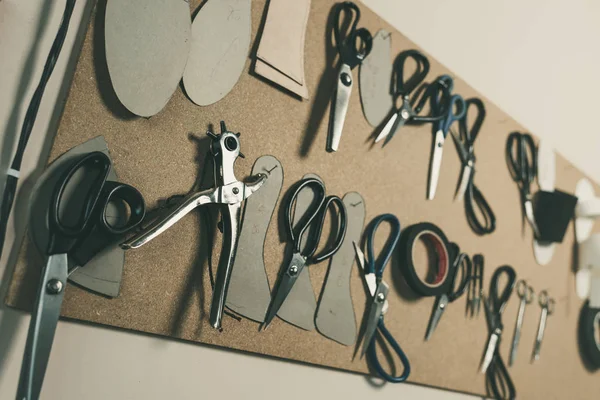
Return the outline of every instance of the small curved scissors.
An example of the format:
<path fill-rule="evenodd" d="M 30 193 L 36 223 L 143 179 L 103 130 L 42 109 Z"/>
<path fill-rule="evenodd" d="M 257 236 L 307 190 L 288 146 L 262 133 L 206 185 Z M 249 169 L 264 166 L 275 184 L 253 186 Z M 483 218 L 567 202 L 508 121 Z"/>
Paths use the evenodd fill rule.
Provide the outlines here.
<path fill-rule="evenodd" d="M 471 98 L 465 101 L 466 110 L 464 116 L 459 122 L 459 135 L 456 135 L 453 130 L 451 133 L 463 166 L 462 170 L 460 183 L 456 193 L 456 199 L 462 200 L 466 192 L 465 208 L 468 222 L 470 227 L 476 234 L 481 235 L 492 233 L 495 229 L 496 218 L 490 206 L 481 192 L 474 183 L 475 165 L 476 158 L 474 151 L 474 144 L 486 115 L 485 107 L 480 98 Z M 468 126 L 468 111 L 471 106 L 475 107 L 477 114 L 475 121 L 470 130 Z M 484 221 L 478 220 L 478 214 L 475 210 L 476 208 L 482 216 Z"/>
<path fill-rule="evenodd" d="M 435 124 L 434 129 L 436 130 L 433 144 L 429 175 L 427 200 L 432 200 L 435 196 L 438 181 L 440 172 L 443 153 L 443 147 L 450 128 L 453 123 L 463 118 L 466 112 L 466 104 L 463 98 L 459 94 L 451 95 L 453 88 L 453 79 L 447 75 L 442 75 L 433 83 L 437 83 L 437 90 L 430 96 L 432 113 L 442 115 L 442 118 Z"/>
<path fill-rule="evenodd" d="M 340 248 L 345 236 L 347 225 L 347 213 L 342 200 L 337 196 L 326 196 L 324 183 L 315 178 L 306 178 L 299 182 L 293 190 L 287 202 L 285 215 L 288 234 L 293 246 L 293 253 L 290 261 L 281 276 L 267 315 L 264 322 L 263 330 L 269 325 L 281 307 L 296 281 L 305 266 L 318 263 L 333 256 Z M 338 224 L 335 241 L 328 249 L 324 249 L 319 255 L 315 255 L 321 236 L 327 212 L 332 207 L 336 207 L 338 212 Z M 292 224 L 296 201 L 299 193 L 304 189 L 310 187 L 314 188 L 316 195 L 311 205 L 295 228 Z M 307 235 L 308 239 L 305 245 L 303 239 L 306 234 L 314 224 L 314 231 Z"/>
<path fill-rule="evenodd" d="M 450 250 L 454 256 L 454 260 L 451 266 L 450 274 L 451 282 L 447 292 L 437 296 L 427 332 L 425 340 L 429 340 L 433 332 L 436 328 L 448 304 L 453 302 L 465 293 L 467 286 L 471 279 L 472 267 L 472 263 L 470 257 L 465 253 L 461 253 L 458 245 L 454 243 L 450 243 Z M 459 272 L 462 277 L 458 280 Z"/>
<path fill-rule="evenodd" d="M 388 143 L 402 126 L 409 122 L 422 123 L 439 121 L 443 116 L 439 113 L 434 113 L 424 116 L 419 115 L 431 94 L 433 89 L 429 84 L 423 83 L 430 69 L 428 58 L 417 50 L 407 50 L 399 54 L 394 63 L 394 73 L 392 83 L 394 102 L 396 104 L 401 101 L 400 107 L 394 106 L 385 124 L 375 139 L 375 143 L 385 139 L 384 146 Z M 406 80 L 404 72 L 405 64 L 408 59 L 412 59 L 416 64 L 417 67 L 414 73 Z"/>
<path fill-rule="evenodd" d="M 533 301 L 534 295 L 534 289 L 524 280 L 518 280 L 516 287 L 517 294 L 520 299 L 520 303 L 516 322 L 511 351 L 509 358 L 509 366 L 512 366 L 516 357 L 516 354 L 520 338 L 523 321 L 524 317 L 525 307 Z"/>
<path fill-rule="evenodd" d="M 519 186 L 522 205 L 523 214 L 532 228 L 535 237 L 539 237 L 539 231 L 534 217 L 532 201 L 531 184 L 534 180 L 537 174 L 537 149 L 531 134 L 524 134 L 517 132 L 513 132 L 508 137 L 506 145 L 506 156 L 510 174 L 513 179 Z"/>
<path fill-rule="evenodd" d="M 375 218 L 368 228 L 369 232 L 366 239 L 367 260 L 358 245 L 354 243 L 356 254 L 372 299 L 368 316 L 365 322 L 366 326 L 362 348 L 361 357 L 368 351 L 368 360 L 379 376 L 389 382 L 396 383 L 405 381 L 410 373 L 410 362 L 400 346 L 384 325 L 384 316 L 388 309 L 388 303 L 387 298 L 389 287 L 382 279 L 382 274 L 394 251 L 400 237 L 400 222 L 393 214 L 384 214 Z M 377 357 L 376 346 L 376 329 L 380 332 L 399 357 L 404 367 L 402 375 L 395 377 L 387 373 L 382 367 Z M 391 233 L 381 253 L 375 259 L 374 250 L 374 238 L 376 230 L 382 222 L 388 222 L 391 227 Z"/>
<path fill-rule="evenodd" d="M 370 32 L 365 28 L 356 29 L 360 18 L 360 10 L 357 5 L 349 1 L 345 1 L 336 5 L 334 11 L 334 19 L 336 24 L 334 28 L 334 37 L 340 57 L 341 63 L 337 76 L 337 85 L 334 98 L 331 104 L 331 112 L 329 128 L 328 151 L 338 151 L 353 85 L 352 70 L 366 58 L 372 49 L 372 37 Z"/>
<path fill-rule="evenodd" d="M 82 267 L 101 250 L 141 223 L 145 214 L 145 202 L 139 191 L 130 185 L 107 180 L 111 165 L 109 157 L 104 153 L 98 151 L 87 154 L 76 160 L 64 173 L 55 186 L 49 205 L 49 240 L 46 252 L 48 258 L 42 273 L 28 333 L 18 387 L 17 399 L 38 399 L 40 393 L 62 305 L 69 272 L 69 259 Z M 129 218 L 124 224 L 112 225 L 107 218 L 107 206 L 114 201 L 122 201 L 128 205 L 130 212 Z M 98 229 L 102 235 L 92 234 Z"/>

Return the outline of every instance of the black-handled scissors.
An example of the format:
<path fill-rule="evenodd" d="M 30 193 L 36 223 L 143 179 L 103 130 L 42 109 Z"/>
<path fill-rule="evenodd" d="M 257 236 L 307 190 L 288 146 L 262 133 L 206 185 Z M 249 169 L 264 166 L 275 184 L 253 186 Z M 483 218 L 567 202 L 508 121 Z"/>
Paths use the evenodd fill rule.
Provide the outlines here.
<path fill-rule="evenodd" d="M 495 399 L 514 399 L 516 396 L 516 390 L 506 367 L 499 353 L 499 348 L 501 337 L 503 330 L 502 313 L 513 291 L 516 280 L 516 272 L 511 266 L 503 266 L 496 269 L 491 279 L 488 299 L 484 299 L 484 306 L 490 334 L 486 350 L 481 366 L 481 372 L 486 374 L 486 384 Z M 499 283 L 502 279 L 506 281 L 504 288 L 500 292 Z M 507 278 L 501 278 L 504 274 Z"/>
<path fill-rule="evenodd" d="M 296 185 L 288 198 L 286 206 L 285 221 L 290 241 L 293 246 L 292 257 L 286 268 L 282 272 L 279 282 L 264 322 L 263 330 L 269 325 L 279 310 L 305 266 L 318 263 L 333 256 L 339 249 L 344 239 L 347 226 L 347 213 L 343 201 L 337 196 L 326 196 L 324 184 L 317 178 L 305 178 Z M 338 217 L 337 229 L 334 242 L 329 248 L 323 249 L 320 254 L 315 254 L 318 247 L 326 217 L 329 209 L 337 209 Z M 316 195 L 311 205 L 295 228 L 293 223 L 296 200 L 300 192 L 309 188 L 314 189 Z M 303 240 L 306 234 L 307 238 L 306 244 Z M 311 229 L 315 230 L 308 233 Z"/>
<path fill-rule="evenodd" d="M 532 228 L 535 237 L 539 237 L 539 231 L 536 224 L 534 216 L 532 201 L 531 185 L 537 174 L 537 149 L 531 134 L 524 134 L 517 132 L 513 132 L 508 137 L 506 145 L 506 156 L 510 174 L 512 178 L 519 186 L 523 214 Z"/>
<path fill-rule="evenodd" d="M 113 243 L 121 235 L 136 227 L 143 220 L 145 213 L 144 199 L 137 189 L 122 183 L 107 181 L 111 163 L 107 155 L 101 152 L 92 152 L 81 157 L 68 169 L 57 183 L 49 203 L 49 240 L 46 252 L 47 262 L 43 269 L 35 306 L 31 320 L 23 360 L 17 394 L 17 399 L 37 399 L 40 393 L 64 296 L 69 270 L 69 258 L 75 258 L 76 264 L 82 266 L 110 242 L 111 236 Z M 130 213 L 128 221 L 118 226 L 110 224 L 107 218 L 106 207 L 113 201 L 124 201 L 129 207 Z M 91 235 L 96 229 L 105 235 Z"/>
<path fill-rule="evenodd" d="M 453 302 L 465 293 L 467 286 L 471 279 L 472 267 L 472 263 L 470 257 L 465 253 L 461 253 L 459 246 L 455 243 L 450 243 L 449 250 L 454 260 L 450 266 L 449 276 L 451 280 L 447 292 L 437 296 L 427 331 L 425 341 L 429 340 L 433 332 L 436 328 L 448 304 Z"/>
<path fill-rule="evenodd" d="M 474 143 L 479 133 L 486 115 L 485 105 L 480 98 L 470 98 L 465 101 L 466 109 L 464 116 L 459 122 L 459 133 L 458 135 L 451 131 L 462 165 L 461 179 L 455 195 L 458 200 L 463 200 L 466 193 L 465 204 L 465 209 L 468 223 L 471 228 L 476 234 L 481 235 L 492 233 L 495 229 L 496 219 L 494 214 L 486 199 L 474 183 L 475 167 L 476 158 L 474 151 Z M 473 124 L 469 129 L 468 122 L 469 109 L 475 108 L 476 114 L 476 118 Z M 482 221 L 479 220 L 478 213 L 482 215 Z"/>
<path fill-rule="evenodd" d="M 441 113 L 431 113 L 428 115 L 419 115 L 435 89 L 435 85 L 431 85 L 423 83 L 430 69 L 428 58 L 417 50 L 408 50 L 399 54 L 394 63 L 392 82 L 392 89 L 394 100 L 394 107 L 390 112 L 389 116 L 375 140 L 375 143 L 385 139 L 384 145 L 388 143 L 402 126 L 409 122 L 422 123 L 439 121 L 442 117 Z M 416 70 L 411 76 L 405 79 L 405 64 L 408 59 L 412 59 L 416 64 Z M 402 102 L 400 106 L 397 106 L 398 102 Z"/>
<path fill-rule="evenodd" d="M 466 104 L 462 96 L 452 93 L 454 81 L 449 75 L 442 75 L 435 80 L 431 97 L 431 109 L 433 114 L 443 116 L 434 125 L 434 129 L 435 133 L 430 161 L 427 198 L 428 200 L 432 200 L 435 196 L 438 181 L 440 173 L 445 140 L 453 123 L 460 120 L 464 117 L 466 110 Z"/>
<path fill-rule="evenodd" d="M 396 383 L 405 381 L 410 373 L 410 362 L 398 343 L 384 325 L 384 316 L 388 309 L 387 296 L 390 288 L 382 279 L 383 271 L 390 260 L 400 237 L 401 226 L 399 221 L 393 214 L 384 214 L 375 218 L 367 228 L 368 232 L 366 237 L 367 259 L 356 243 L 354 243 L 355 251 L 371 296 L 371 302 L 367 318 L 365 322 L 365 331 L 361 353 L 361 357 L 367 352 L 368 362 L 375 370 L 379 376 L 389 382 Z M 402 375 L 396 377 L 389 374 L 384 370 L 377 357 L 376 344 L 376 333 L 377 329 L 400 358 L 404 368 Z M 376 258 L 374 252 L 374 237 L 379 224 L 386 222 L 391 226 L 391 232 L 381 253 Z"/>
<path fill-rule="evenodd" d="M 481 299 L 483 295 L 484 258 L 483 254 L 475 254 L 472 259 L 472 272 L 467 295 L 467 313 L 469 313 L 471 318 L 476 315 L 478 316 L 480 311 Z"/>
<path fill-rule="evenodd" d="M 331 112 L 329 128 L 328 151 L 337 151 L 340 142 L 353 84 L 352 70 L 368 56 L 372 48 L 372 37 L 370 32 L 365 28 L 356 29 L 360 18 L 360 10 L 357 5 L 348 1 L 334 5 L 334 37 L 340 58 L 340 67 L 338 71 L 335 95 L 331 104 Z"/>

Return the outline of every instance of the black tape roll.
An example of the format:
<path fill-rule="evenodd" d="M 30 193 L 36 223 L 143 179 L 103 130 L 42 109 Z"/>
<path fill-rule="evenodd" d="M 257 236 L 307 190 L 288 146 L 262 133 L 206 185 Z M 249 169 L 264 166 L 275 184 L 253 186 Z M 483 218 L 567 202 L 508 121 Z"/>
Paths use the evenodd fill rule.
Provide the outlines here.
<path fill-rule="evenodd" d="M 590 308 L 589 301 L 584 304 L 580 314 L 579 331 L 579 336 L 581 351 L 587 362 L 596 369 L 600 369 L 600 338 L 596 334 L 596 329 L 600 330 L 600 308 Z"/>
<path fill-rule="evenodd" d="M 450 282 L 449 275 L 451 259 L 453 256 L 449 250 L 449 243 L 445 234 L 436 225 L 429 223 L 420 223 L 411 226 L 405 229 L 401 241 L 400 249 L 402 256 L 401 270 L 404 277 L 410 287 L 418 294 L 422 296 L 437 296 L 447 291 Z M 437 270 L 432 282 L 426 282 L 419 277 L 415 268 L 413 253 L 415 244 L 419 239 L 423 239 L 424 243 L 431 249 L 433 249 L 437 257 Z"/>

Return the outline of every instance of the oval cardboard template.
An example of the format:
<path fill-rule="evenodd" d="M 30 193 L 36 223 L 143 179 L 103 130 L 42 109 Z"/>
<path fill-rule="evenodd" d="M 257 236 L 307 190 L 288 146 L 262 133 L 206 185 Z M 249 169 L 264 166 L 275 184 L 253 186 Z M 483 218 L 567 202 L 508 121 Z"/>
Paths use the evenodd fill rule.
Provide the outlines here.
<path fill-rule="evenodd" d="M 187 94 L 192 101 L 198 105 L 205 106 L 215 103 L 227 95 L 237 82 L 245 66 L 249 51 L 251 35 L 251 0 L 210 0 L 201 8 L 196 16 L 192 25 L 192 35 L 190 56 L 183 75 L 183 83 Z"/>
<path fill-rule="evenodd" d="M 184 71 L 190 49 L 191 21 L 189 2 L 185 0 L 108 0 L 105 18 L 105 38 L 106 56 L 109 74 L 115 93 L 123 105 L 134 114 L 144 117 L 153 116 L 163 108 L 177 88 Z"/>

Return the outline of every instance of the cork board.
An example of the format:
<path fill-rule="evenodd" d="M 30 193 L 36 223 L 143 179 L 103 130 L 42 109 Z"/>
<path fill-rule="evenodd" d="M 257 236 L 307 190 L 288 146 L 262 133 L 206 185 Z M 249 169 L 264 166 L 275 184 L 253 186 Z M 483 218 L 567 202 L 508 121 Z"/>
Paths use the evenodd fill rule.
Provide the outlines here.
<path fill-rule="evenodd" d="M 534 305 L 527 309 L 516 366 L 509 369 L 520 398 L 587 398 L 600 390 L 598 374 L 587 371 L 578 355 L 577 323 L 581 302 L 574 293 L 573 223 L 549 265 L 540 268 L 534 261 L 529 229 L 522 233 L 518 190 L 505 167 L 504 146 L 509 132 L 526 130 L 484 97 L 488 115 L 476 144 L 477 183 L 497 215 L 497 231 L 492 235 L 478 237 L 469 230 L 462 203 L 452 201 L 460 170 L 459 158 L 449 142 L 446 147 L 436 200 L 425 202 L 427 174 L 432 135 L 430 126 L 405 126 L 385 149 L 370 144 L 372 129 L 362 115 L 358 87 L 353 92 L 339 152 L 331 154 L 325 152 L 330 95 L 334 84 L 335 49 L 325 39 L 330 32 L 332 0 L 313 1 L 306 37 L 306 75 L 309 91 L 315 94 L 310 101 L 299 101 L 251 74 L 251 59 L 239 82 L 225 99 L 208 107 L 196 107 L 179 89 L 162 112 L 149 119 L 133 118 L 118 104 L 107 75 L 104 57 L 102 24 L 105 2 L 100 1 L 88 31 L 50 159 L 95 136 L 104 135 L 121 180 L 135 185 L 144 195 L 150 208 L 166 197 L 187 192 L 201 175 L 208 144 L 202 132 L 224 119 L 231 130 L 241 132 L 242 151 L 247 155 L 235 167 L 239 178 L 247 176 L 256 157 L 271 153 L 282 162 L 285 173 L 283 193 L 309 171 L 322 177 L 332 195 L 358 191 L 366 199 L 368 221 L 385 211 L 396 214 L 404 226 L 423 221 L 433 221 L 468 254 L 483 253 L 486 258 L 485 289 L 495 268 L 508 263 L 538 291 L 546 288 L 557 300 L 556 312 L 549 319 L 539 364 L 531 365 L 529 361 L 541 309 Z M 192 213 L 147 246 L 127 253 L 121 296 L 110 301 L 69 284 L 62 311 L 62 317 L 360 373 L 369 373 L 366 361 L 353 357 L 354 348 L 340 345 L 314 332 L 306 332 L 277 319 L 266 332 L 259 332 L 257 323 L 225 317 L 221 334 L 209 327 L 208 316 L 211 288 L 207 264 L 216 265 L 220 243 L 214 220 L 205 219 L 206 211 Z M 465 319 L 465 297 L 450 305 L 429 343 L 423 340 L 434 298 L 416 299 L 401 279 L 397 256 L 383 277 L 391 286 L 386 324 L 408 354 L 413 369 L 409 382 L 480 395 L 485 394 L 485 377 L 476 372 L 488 337 L 484 314 L 476 319 Z M 7 304 L 30 311 L 43 259 L 25 238 L 7 297 Z M 284 232 L 272 222 L 265 243 L 265 259 L 271 286 L 284 260 Z M 392 33 L 393 54 L 416 46 L 363 5 L 361 23 L 373 32 L 383 28 Z M 559 156 L 557 160 L 557 188 L 572 193 L 583 174 Z M 504 313 L 505 330 L 500 352 L 507 357 L 519 301 L 513 296 Z M 352 270 L 351 286 L 357 321 L 362 321 L 366 295 L 357 267 Z M 309 267 L 312 283 L 318 297 L 327 269 L 325 264 Z M 252 2 L 253 43 L 262 20 L 265 0 Z M 466 97 L 481 96 L 456 76 L 455 91 Z M 454 74 L 431 57 L 430 79 L 442 73 Z M 192 1 L 192 11 L 200 1 Z"/>

